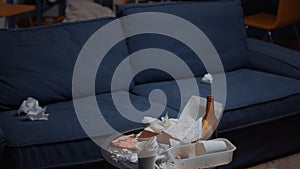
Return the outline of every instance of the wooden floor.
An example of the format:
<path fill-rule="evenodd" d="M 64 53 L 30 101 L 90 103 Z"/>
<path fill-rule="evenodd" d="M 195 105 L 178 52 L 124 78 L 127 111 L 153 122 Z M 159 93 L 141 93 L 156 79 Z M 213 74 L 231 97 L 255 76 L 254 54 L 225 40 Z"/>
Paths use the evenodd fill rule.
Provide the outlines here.
<path fill-rule="evenodd" d="M 272 161 L 262 164 L 249 168 L 247 169 L 300 169 L 300 153 L 292 155 L 291 155 L 287 157 L 282 158 L 277 160 Z"/>

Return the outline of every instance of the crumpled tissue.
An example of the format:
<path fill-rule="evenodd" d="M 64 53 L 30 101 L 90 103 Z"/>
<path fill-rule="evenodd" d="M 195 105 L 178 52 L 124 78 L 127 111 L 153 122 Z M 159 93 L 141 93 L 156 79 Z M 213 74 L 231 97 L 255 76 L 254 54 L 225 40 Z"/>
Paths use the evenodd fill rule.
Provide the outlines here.
<path fill-rule="evenodd" d="M 46 110 L 46 107 L 43 108 L 39 106 L 39 102 L 35 99 L 31 97 L 28 97 L 27 99 L 23 101 L 19 109 L 18 110 L 17 114 L 20 115 L 25 115 L 28 119 L 32 121 L 41 120 L 48 120 L 49 114 L 45 114 Z"/>
<path fill-rule="evenodd" d="M 141 148 L 141 150 L 146 150 L 157 149 L 158 147 L 157 137 L 153 136 L 155 137 L 153 137 L 144 144 L 143 145 Z"/>
<path fill-rule="evenodd" d="M 201 98 L 197 96 L 192 96 L 187 103 L 180 115 L 177 123 L 176 124 L 171 126 L 164 131 L 166 133 L 183 143 L 186 143 L 191 142 L 197 140 L 201 138 L 202 130 L 201 131 L 202 125 L 202 117 L 199 117 L 200 106 L 201 102 Z"/>
<path fill-rule="evenodd" d="M 178 119 L 168 119 L 168 117 L 165 117 L 161 120 L 150 117 L 144 117 L 143 122 L 150 124 L 145 130 L 156 133 L 160 133 L 163 134 L 163 137 L 167 138 L 170 144 L 173 146 L 180 143 L 184 143 L 182 144 L 193 142 L 199 140 L 207 140 L 211 135 L 218 125 L 223 113 L 223 104 L 215 101 L 214 103 L 215 107 L 215 114 L 218 120 L 214 125 L 208 127 L 207 129 L 202 127 L 202 119 L 205 114 L 206 99 L 198 96 L 191 96 L 191 97 L 180 114 Z M 159 141 L 162 140 L 159 134 L 158 137 Z"/>
<path fill-rule="evenodd" d="M 205 74 L 201 80 L 203 83 L 211 84 L 213 81 L 213 77 L 210 73 L 206 73 L 208 74 Z"/>

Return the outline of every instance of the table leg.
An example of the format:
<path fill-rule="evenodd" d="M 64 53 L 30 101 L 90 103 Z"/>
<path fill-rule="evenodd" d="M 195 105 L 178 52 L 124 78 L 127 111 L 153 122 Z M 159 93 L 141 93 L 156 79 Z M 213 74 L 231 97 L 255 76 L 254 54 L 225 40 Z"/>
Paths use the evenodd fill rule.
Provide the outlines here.
<path fill-rule="evenodd" d="M 43 11 L 42 10 L 43 4 L 43 0 L 35 0 L 36 12 L 37 21 L 37 25 L 40 26 L 42 25 L 42 15 Z"/>

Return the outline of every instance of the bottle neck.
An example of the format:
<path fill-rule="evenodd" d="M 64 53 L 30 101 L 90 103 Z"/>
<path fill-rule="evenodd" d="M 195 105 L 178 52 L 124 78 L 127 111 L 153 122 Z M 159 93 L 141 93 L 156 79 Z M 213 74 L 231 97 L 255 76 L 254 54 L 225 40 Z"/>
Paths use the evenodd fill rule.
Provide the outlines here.
<path fill-rule="evenodd" d="M 206 112 L 204 118 L 204 120 L 208 120 L 208 118 L 212 118 L 209 116 L 214 116 L 214 103 L 213 96 L 207 96 L 207 97 Z"/>
<path fill-rule="evenodd" d="M 207 102 L 213 102 L 213 96 L 207 96 Z"/>

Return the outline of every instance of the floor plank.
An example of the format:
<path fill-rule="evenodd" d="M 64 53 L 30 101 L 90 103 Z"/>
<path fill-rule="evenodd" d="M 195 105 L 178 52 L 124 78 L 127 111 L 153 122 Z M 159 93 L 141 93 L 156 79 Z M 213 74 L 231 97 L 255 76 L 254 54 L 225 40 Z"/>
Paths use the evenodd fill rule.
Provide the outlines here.
<path fill-rule="evenodd" d="M 283 158 L 272 161 L 265 163 L 249 168 L 247 169 L 300 169 L 300 153 L 292 155 Z"/>

